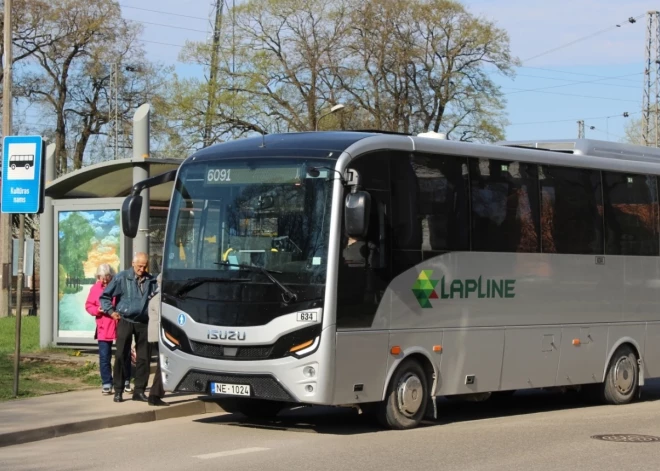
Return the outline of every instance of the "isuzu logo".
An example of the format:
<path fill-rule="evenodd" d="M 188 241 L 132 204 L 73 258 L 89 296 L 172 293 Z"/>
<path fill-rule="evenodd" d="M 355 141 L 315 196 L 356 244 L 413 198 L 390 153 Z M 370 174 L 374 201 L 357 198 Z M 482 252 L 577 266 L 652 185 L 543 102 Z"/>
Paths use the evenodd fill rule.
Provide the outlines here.
<path fill-rule="evenodd" d="M 207 338 L 213 340 L 233 340 L 244 341 L 246 338 L 246 332 L 243 331 L 225 330 L 209 329 L 207 333 Z"/>

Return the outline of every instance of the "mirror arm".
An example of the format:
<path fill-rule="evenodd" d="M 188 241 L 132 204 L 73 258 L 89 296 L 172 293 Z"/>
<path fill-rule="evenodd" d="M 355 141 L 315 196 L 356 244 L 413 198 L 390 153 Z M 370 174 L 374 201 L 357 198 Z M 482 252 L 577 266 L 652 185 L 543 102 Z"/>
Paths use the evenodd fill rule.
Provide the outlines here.
<path fill-rule="evenodd" d="M 143 190 L 149 188 L 162 184 L 174 181 L 176 177 L 178 170 L 172 170 L 147 179 L 141 181 L 134 185 L 131 189 L 130 196 L 136 196 L 140 194 Z"/>

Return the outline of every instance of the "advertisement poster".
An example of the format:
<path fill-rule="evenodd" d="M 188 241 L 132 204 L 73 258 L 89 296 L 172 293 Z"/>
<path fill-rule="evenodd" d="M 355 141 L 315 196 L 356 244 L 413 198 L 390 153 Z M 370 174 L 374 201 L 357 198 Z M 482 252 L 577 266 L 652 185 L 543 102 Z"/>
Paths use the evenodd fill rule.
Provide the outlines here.
<path fill-rule="evenodd" d="M 95 274 L 99 264 L 108 263 L 118 272 L 120 264 L 120 212 L 116 210 L 102 210 L 98 211 L 68 211 L 59 213 L 58 228 L 58 337 L 65 337 L 93 339 L 95 331 L 95 319 L 85 311 L 85 303 L 91 287 L 96 281 Z"/>

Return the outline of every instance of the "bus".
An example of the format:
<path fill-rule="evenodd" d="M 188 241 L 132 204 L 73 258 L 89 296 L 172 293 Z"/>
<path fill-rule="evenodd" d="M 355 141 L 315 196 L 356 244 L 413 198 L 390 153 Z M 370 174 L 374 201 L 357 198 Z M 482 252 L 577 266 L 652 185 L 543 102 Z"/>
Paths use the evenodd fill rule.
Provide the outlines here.
<path fill-rule="evenodd" d="M 34 166 L 34 154 L 19 154 L 15 155 L 11 155 L 9 161 L 11 169 L 14 170 L 18 167 L 23 167 L 27 170 Z"/>
<path fill-rule="evenodd" d="M 285 408 L 303 405 L 349 406 L 377 416 L 386 428 L 408 429 L 437 416 L 436 397 L 486 399 L 528 389 L 573 389 L 609 404 L 626 404 L 638 397 L 646 378 L 660 376 L 660 251 L 658 189 L 660 150 L 593 140 L 528 141 L 480 144 L 451 141 L 433 133 L 413 136 L 392 133 L 348 131 L 295 133 L 241 139 L 204 148 L 183 161 L 178 169 L 137 184 L 122 205 L 123 233 L 135 237 L 144 189 L 166 182 L 174 182 L 163 254 L 160 339 L 160 357 L 165 390 L 204 394 L 248 416 L 273 417 Z"/>

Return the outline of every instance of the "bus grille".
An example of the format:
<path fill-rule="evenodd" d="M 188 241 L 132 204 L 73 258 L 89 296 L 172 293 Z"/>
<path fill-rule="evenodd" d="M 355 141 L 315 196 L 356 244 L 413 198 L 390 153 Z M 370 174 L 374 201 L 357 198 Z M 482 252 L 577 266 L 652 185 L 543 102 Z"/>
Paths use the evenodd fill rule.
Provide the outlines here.
<path fill-rule="evenodd" d="M 214 359 L 239 360 L 259 360 L 268 359 L 271 355 L 274 346 L 256 346 L 234 347 L 211 344 L 190 340 L 190 344 L 193 355 Z M 237 349 L 235 355 L 227 355 L 225 351 L 225 347 Z"/>
<path fill-rule="evenodd" d="M 194 370 L 188 372 L 176 388 L 176 391 L 204 392 L 210 394 L 210 382 L 216 382 L 234 384 L 251 385 L 252 397 L 255 398 L 291 402 L 295 402 L 295 400 L 271 375 L 241 375 L 209 372 Z"/>

